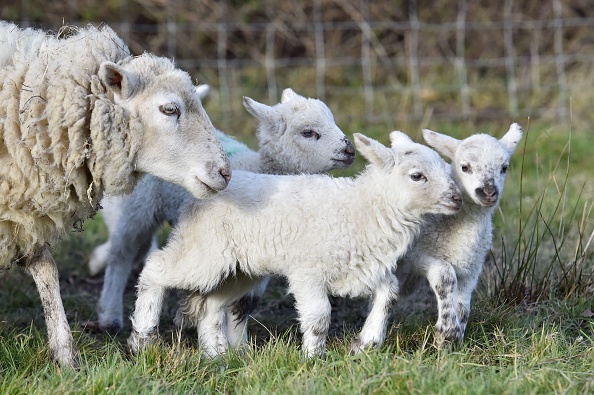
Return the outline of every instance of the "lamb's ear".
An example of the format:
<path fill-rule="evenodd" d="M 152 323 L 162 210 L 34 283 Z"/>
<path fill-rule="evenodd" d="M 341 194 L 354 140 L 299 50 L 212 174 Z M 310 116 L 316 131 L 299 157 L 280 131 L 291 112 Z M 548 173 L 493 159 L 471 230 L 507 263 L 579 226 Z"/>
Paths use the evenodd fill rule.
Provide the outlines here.
<path fill-rule="evenodd" d="M 426 142 L 437 151 L 442 154 L 451 159 L 454 159 L 455 153 L 461 142 L 461 141 L 449 136 L 432 131 L 427 129 L 422 129 L 423 137 Z"/>
<path fill-rule="evenodd" d="M 281 103 L 284 103 L 289 101 L 299 96 L 298 94 L 294 92 L 291 88 L 287 88 L 283 90 L 281 97 Z"/>
<path fill-rule="evenodd" d="M 110 90 L 119 95 L 122 99 L 126 99 L 133 95 L 135 89 L 137 84 L 137 79 L 135 75 L 126 71 L 124 68 L 117 64 L 109 61 L 105 61 L 100 66 L 98 75 L 103 84 Z"/>
<path fill-rule="evenodd" d="M 201 100 L 202 100 L 208 95 L 210 88 L 211 87 L 207 84 L 202 84 L 195 87 L 195 90 Z"/>
<path fill-rule="evenodd" d="M 506 147 L 510 154 L 514 152 L 518 144 L 522 137 L 523 132 L 521 126 L 516 123 L 512 123 L 508 131 L 499 141 Z"/>
<path fill-rule="evenodd" d="M 253 116 L 257 118 L 260 123 L 264 125 L 266 130 L 273 130 L 279 132 L 283 132 L 286 128 L 286 126 L 283 118 L 279 111 L 275 108 L 258 102 L 248 97 L 243 96 L 243 102 L 244 106 Z"/>
<path fill-rule="evenodd" d="M 356 148 L 368 161 L 374 165 L 384 169 L 391 169 L 395 164 L 395 157 L 393 151 L 377 141 L 359 133 L 354 133 L 353 135 Z"/>
<path fill-rule="evenodd" d="M 408 143 L 412 143 L 413 141 L 409 136 L 402 132 L 398 131 L 392 131 L 389 136 L 392 147 L 394 147 L 400 144 Z"/>

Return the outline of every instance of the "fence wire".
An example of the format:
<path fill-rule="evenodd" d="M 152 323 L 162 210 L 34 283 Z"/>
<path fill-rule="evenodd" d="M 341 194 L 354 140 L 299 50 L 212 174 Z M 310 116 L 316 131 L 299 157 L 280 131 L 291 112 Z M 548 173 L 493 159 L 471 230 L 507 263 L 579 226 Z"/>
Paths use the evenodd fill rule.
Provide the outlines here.
<path fill-rule="evenodd" d="M 489 5 L 464 0 L 375 2 L 359 0 L 297 0 L 283 7 L 281 1 L 265 0 L 260 7 L 254 3 L 228 0 L 206 1 L 159 0 L 113 1 L 103 5 L 107 13 L 98 19 L 84 15 L 89 2 L 72 0 L 39 16 L 38 6 L 52 7 L 38 0 L 21 0 L 12 6 L 2 6 L 2 17 L 23 25 L 57 29 L 62 24 L 107 23 L 119 33 L 135 52 L 149 51 L 174 58 L 178 66 L 187 70 L 199 81 L 210 84 L 221 105 L 211 116 L 224 124 L 225 119 L 243 110 L 240 97 L 246 95 L 268 103 L 277 102 L 283 89 L 289 87 L 303 94 L 340 104 L 349 117 L 392 124 L 431 117 L 442 120 L 515 118 L 526 117 L 564 120 L 569 116 L 571 96 L 583 101 L 583 113 L 590 117 L 591 97 L 584 91 L 593 80 L 594 42 L 594 19 L 586 2 L 553 0 L 520 2 L 511 0 Z"/>

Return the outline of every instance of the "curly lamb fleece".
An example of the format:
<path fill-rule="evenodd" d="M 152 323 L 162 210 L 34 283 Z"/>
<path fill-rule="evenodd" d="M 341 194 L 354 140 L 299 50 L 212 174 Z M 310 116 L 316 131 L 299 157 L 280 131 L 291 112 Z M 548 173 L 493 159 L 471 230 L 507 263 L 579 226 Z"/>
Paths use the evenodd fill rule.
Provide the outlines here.
<path fill-rule="evenodd" d="M 0 21 L 1 40 L 7 40 L 14 50 L 12 54 L 4 52 L 0 58 L 5 65 L 0 71 L 1 88 L 0 93 L 0 126 L 2 134 L 0 145 L 0 261 L 0 268 L 33 253 L 36 248 L 55 241 L 59 234 L 79 225 L 95 211 L 104 189 L 112 193 L 123 193 L 131 191 L 136 181 L 132 158 L 143 133 L 122 133 L 120 125 L 127 125 L 122 108 L 113 105 L 97 76 L 98 65 L 107 60 L 115 62 L 122 61 L 130 56 L 129 49 L 110 27 L 87 27 L 64 39 L 47 39 L 46 34 L 26 35 L 14 25 Z M 153 57 L 154 66 L 159 67 L 159 58 Z M 114 131 L 114 124 L 116 133 L 105 134 L 106 129 Z M 7 65 L 7 59 L 12 57 L 14 61 Z"/>

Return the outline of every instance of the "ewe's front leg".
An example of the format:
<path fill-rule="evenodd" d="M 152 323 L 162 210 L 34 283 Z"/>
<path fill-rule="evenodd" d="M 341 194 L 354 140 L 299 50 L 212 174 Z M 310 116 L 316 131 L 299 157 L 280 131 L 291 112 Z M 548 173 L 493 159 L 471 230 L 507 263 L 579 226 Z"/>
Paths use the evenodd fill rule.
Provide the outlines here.
<path fill-rule="evenodd" d="M 61 298 L 59 286 L 58 271 L 50 252 L 45 248 L 38 254 L 26 263 L 25 269 L 32 277 L 38 290 L 43 307 L 48 334 L 50 358 L 57 361 L 63 366 L 69 366 L 77 369 L 79 366 L 79 354 L 75 346 L 71 331 L 67 321 Z"/>
<path fill-rule="evenodd" d="M 305 279 L 300 279 L 297 281 L 290 281 L 290 289 L 296 300 L 296 306 L 299 316 L 301 331 L 303 335 L 302 347 L 308 358 L 325 355 L 326 347 L 326 340 L 330 323 L 331 315 L 331 305 L 323 286 L 313 281 L 309 281 Z"/>
<path fill-rule="evenodd" d="M 457 279 L 456 274 L 452 266 L 447 262 L 435 259 L 431 263 L 426 272 L 427 278 L 437 298 L 438 318 L 435 328 L 435 340 L 438 347 L 460 342 L 462 341 L 463 335 L 458 318 L 456 298 L 457 292 Z"/>
<path fill-rule="evenodd" d="M 393 304 L 397 299 L 399 290 L 398 285 L 398 281 L 396 277 L 390 273 L 387 278 L 387 281 L 379 285 L 374 293 L 370 312 L 360 333 L 351 345 L 350 350 L 351 354 L 356 354 L 371 346 L 380 347 L 383 343 L 385 339 L 389 312 Z"/>

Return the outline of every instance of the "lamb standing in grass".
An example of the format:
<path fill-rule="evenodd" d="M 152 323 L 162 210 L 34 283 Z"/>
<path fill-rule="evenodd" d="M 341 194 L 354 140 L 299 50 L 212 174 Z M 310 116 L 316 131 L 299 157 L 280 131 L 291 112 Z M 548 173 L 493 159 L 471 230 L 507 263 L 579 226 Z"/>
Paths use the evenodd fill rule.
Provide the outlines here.
<path fill-rule="evenodd" d="M 136 306 L 132 319 L 133 331 L 128 343 L 134 353 L 153 338 L 157 330 L 165 289 L 178 288 L 194 292 L 194 298 L 202 298 L 200 309 L 191 313 L 198 316 L 198 335 L 204 352 L 211 356 L 226 352 L 228 343 L 224 333 L 225 309 L 249 291 L 258 279 L 270 275 L 281 275 L 287 278 L 300 318 L 304 352 L 309 356 L 324 354 L 331 309 L 328 294 L 340 296 L 373 296 L 373 306 L 360 334 L 352 346 L 354 353 L 370 345 L 382 345 L 385 336 L 389 306 L 398 294 L 398 282 L 392 272 L 398 259 L 404 254 L 419 230 L 427 213 L 454 214 L 461 206 L 460 192 L 449 175 L 449 168 L 436 152 L 425 146 L 414 143 L 403 133 L 391 132 L 392 149 L 360 134 L 354 134 L 356 147 L 371 163 L 357 178 L 334 178 L 324 175 L 300 175 L 288 176 L 266 175 L 235 171 L 233 179 L 226 191 L 210 201 L 193 201 L 183 210 L 166 246 L 150 255 L 139 279 Z"/>
<path fill-rule="evenodd" d="M 199 101 L 189 75 L 175 68 L 170 60 L 147 54 L 132 58 L 124 42 L 109 28 L 63 29 L 57 38 L 33 29 L 20 29 L 15 25 L 0 21 L 0 58 L 3 65 L 0 72 L 0 269 L 16 263 L 32 275 L 41 297 L 48 332 L 50 356 L 66 366 L 78 366 L 78 355 L 65 314 L 59 290 L 58 271 L 48 247 L 71 229 L 81 227 L 82 222 L 96 211 L 104 191 L 115 194 L 130 192 L 143 171 L 149 172 L 182 185 L 198 198 L 208 197 L 226 187 L 230 173 L 229 162 Z M 73 33 L 62 39 L 64 32 Z"/>
<path fill-rule="evenodd" d="M 303 97 L 290 89 L 284 89 L 280 103 L 274 106 L 267 106 L 245 96 L 244 107 L 260 121 L 257 133 L 260 149 L 257 153 L 229 136 L 219 133 L 220 138 L 228 152 L 233 168 L 262 173 L 289 174 L 326 172 L 332 169 L 348 167 L 355 158 L 354 146 L 337 126 L 330 110 L 322 101 Z M 133 262 L 143 260 L 150 248 L 151 237 L 164 220 L 173 225 L 177 222 L 178 209 L 189 196 L 185 190 L 148 175 L 139 184 L 122 209 L 124 215 L 119 219 L 117 228 L 110 238 L 112 246 L 106 257 L 108 261 L 104 284 L 98 307 L 100 328 L 111 331 L 121 330 L 123 326 L 123 295 Z M 229 334 L 235 345 L 245 334 L 243 317 L 230 317 Z"/>
<path fill-rule="evenodd" d="M 435 328 L 435 339 L 438 346 L 462 341 L 469 316 L 472 293 L 476 287 L 483 265 L 492 242 L 492 217 L 502 193 L 510 158 L 522 136 L 522 128 L 515 122 L 500 140 L 485 134 L 476 134 L 460 141 L 451 137 L 427 130 L 423 130 L 423 135 L 428 144 L 451 160 L 452 176 L 463 194 L 464 204 L 459 213 L 453 216 L 431 216 L 411 249 L 398 264 L 397 277 L 404 280 L 412 273 L 417 273 L 427 278 L 431 287 L 437 298 L 438 318 Z"/>

